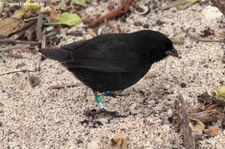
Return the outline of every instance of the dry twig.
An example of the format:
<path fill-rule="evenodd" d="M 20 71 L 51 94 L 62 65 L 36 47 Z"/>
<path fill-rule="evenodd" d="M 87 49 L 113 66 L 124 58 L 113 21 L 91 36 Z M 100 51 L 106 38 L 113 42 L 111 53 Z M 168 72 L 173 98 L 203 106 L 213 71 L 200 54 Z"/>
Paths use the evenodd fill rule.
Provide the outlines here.
<path fill-rule="evenodd" d="M 14 45 L 16 46 L 8 47 L 0 49 L 0 52 L 6 52 L 17 49 L 22 49 L 27 48 L 30 46 L 18 45 Z"/>
<path fill-rule="evenodd" d="M 42 13 L 39 12 L 38 19 L 36 25 L 36 30 L 35 28 L 36 32 L 36 37 L 39 42 L 42 40 L 42 31 L 43 21 L 43 17 Z"/>
<path fill-rule="evenodd" d="M 0 43 L 11 44 L 26 44 L 35 45 L 39 45 L 40 43 L 41 42 L 32 41 L 28 41 L 18 40 L 4 39 L 0 39 Z"/>
<path fill-rule="evenodd" d="M 65 88 L 76 87 L 82 84 L 80 83 L 74 83 L 76 84 L 64 85 L 54 85 L 47 88 L 50 89 L 61 89 Z"/>
<path fill-rule="evenodd" d="M 36 70 L 23 69 L 21 70 L 15 70 L 2 73 L 0 75 L 1 76 L 14 73 L 23 72 L 23 73 L 28 72 L 35 72 Z"/>
<path fill-rule="evenodd" d="M 186 149 L 195 149 L 195 140 L 192 135 L 192 130 L 189 125 L 190 122 L 185 102 L 184 103 L 184 99 L 182 95 L 180 93 L 178 104 L 178 112 L 181 124 L 181 128 L 183 133 L 184 139 L 184 145 Z"/>
<path fill-rule="evenodd" d="M 88 24 L 87 27 L 94 27 L 103 22 L 106 20 L 109 20 L 116 17 L 121 15 L 127 13 L 129 9 L 129 6 L 135 1 L 133 0 L 126 0 L 128 1 L 124 2 L 122 6 L 117 9 L 112 11 L 101 17 Z"/>
<path fill-rule="evenodd" d="M 41 49 L 47 48 L 46 47 L 46 35 L 44 35 L 42 36 L 41 45 Z"/>

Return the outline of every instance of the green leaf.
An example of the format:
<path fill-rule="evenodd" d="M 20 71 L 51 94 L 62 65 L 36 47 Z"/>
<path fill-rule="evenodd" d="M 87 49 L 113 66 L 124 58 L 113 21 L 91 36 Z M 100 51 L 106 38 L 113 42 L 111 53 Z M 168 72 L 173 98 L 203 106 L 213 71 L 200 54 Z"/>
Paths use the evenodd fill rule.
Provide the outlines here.
<path fill-rule="evenodd" d="M 201 0 L 187 0 L 182 3 L 177 5 L 177 8 L 182 10 L 187 8 L 192 5 L 200 1 Z"/>
<path fill-rule="evenodd" d="M 80 17 L 76 14 L 68 13 L 69 12 L 65 12 L 61 14 L 59 20 L 58 20 L 54 22 L 48 23 L 44 23 L 47 25 L 66 25 L 71 26 L 80 24 L 82 22 Z"/>
<path fill-rule="evenodd" d="M 73 0 L 74 3 L 78 5 L 80 5 L 84 7 L 86 7 L 87 6 L 86 1 L 87 0 Z"/>
<path fill-rule="evenodd" d="M 41 8 L 40 4 L 36 2 L 32 2 L 32 0 L 26 0 L 23 6 L 23 8 L 27 11 L 31 10 L 32 11 L 36 11 L 40 9 Z"/>
<path fill-rule="evenodd" d="M 0 0 L 0 14 L 1 14 L 4 8 L 4 3 L 7 1 L 5 0 Z"/>
<path fill-rule="evenodd" d="M 20 19 L 25 15 L 26 11 L 23 9 L 19 9 L 17 10 L 13 13 L 12 18 L 19 19 Z"/>
<path fill-rule="evenodd" d="M 218 98 L 216 99 L 223 100 L 225 101 L 225 86 L 222 86 L 219 90 L 216 96 Z"/>

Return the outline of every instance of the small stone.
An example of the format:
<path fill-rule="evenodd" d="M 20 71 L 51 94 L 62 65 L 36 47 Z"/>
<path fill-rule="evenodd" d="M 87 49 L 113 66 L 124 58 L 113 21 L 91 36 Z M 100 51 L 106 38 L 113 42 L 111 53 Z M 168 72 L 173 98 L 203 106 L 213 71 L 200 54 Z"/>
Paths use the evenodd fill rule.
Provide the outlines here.
<path fill-rule="evenodd" d="M 103 124 L 104 124 L 108 123 L 108 120 L 104 118 L 100 118 L 99 121 Z"/>
<path fill-rule="evenodd" d="M 52 26 L 50 26 L 44 29 L 48 32 L 49 32 L 53 30 L 55 28 Z"/>
<path fill-rule="evenodd" d="M 164 127 L 163 125 L 163 130 L 170 131 L 170 126 L 169 125 L 165 125 Z"/>
<path fill-rule="evenodd" d="M 136 103 L 132 103 L 134 104 L 131 104 L 130 108 L 129 106 L 130 111 L 132 111 L 136 108 L 137 104 Z"/>
<path fill-rule="evenodd" d="M 143 28 L 149 28 L 149 24 L 145 24 L 144 23 Z"/>
<path fill-rule="evenodd" d="M 153 99 L 145 99 L 143 102 L 144 104 L 153 105 L 157 102 Z"/>
<path fill-rule="evenodd" d="M 99 149 L 99 146 L 97 142 L 93 141 L 91 142 L 89 142 L 87 146 L 87 149 Z"/>
<path fill-rule="evenodd" d="M 168 109 L 167 113 L 168 117 L 172 117 L 173 116 L 173 112 L 172 109 Z"/>
<path fill-rule="evenodd" d="M 161 144 L 163 143 L 163 140 L 161 138 L 157 137 L 155 140 L 156 143 Z"/>
<path fill-rule="evenodd" d="M 187 84 L 183 82 L 181 83 L 180 84 L 181 88 L 186 88 Z"/>
<path fill-rule="evenodd" d="M 214 7 L 209 5 L 209 6 L 206 7 L 202 12 L 205 17 L 208 21 L 210 21 L 214 20 L 223 16 L 223 15 L 219 10 L 218 8 Z"/>
<path fill-rule="evenodd" d="M 77 139 L 77 144 L 82 144 L 83 142 L 83 140 L 79 139 L 78 141 Z"/>

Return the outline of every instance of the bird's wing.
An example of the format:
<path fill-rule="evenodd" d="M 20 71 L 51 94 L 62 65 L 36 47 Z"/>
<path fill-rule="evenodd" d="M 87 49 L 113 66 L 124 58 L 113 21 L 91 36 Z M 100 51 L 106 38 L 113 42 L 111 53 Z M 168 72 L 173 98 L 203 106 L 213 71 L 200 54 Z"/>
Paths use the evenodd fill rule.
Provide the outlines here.
<path fill-rule="evenodd" d="M 60 48 L 61 49 L 69 51 L 73 51 L 79 48 L 80 47 L 84 46 L 90 42 L 90 38 L 89 40 L 83 40 L 75 42 L 73 42 L 69 44 L 65 45 Z"/>
<path fill-rule="evenodd" d="M 137 49 L 139 47 L 135 47 L 135 43 L 131 43 L 126 40 L 112 39 L 114 40 L 104 40 L 104 42 L 93 41 L 88 44 L 77 49 L 73 52 L 71 52 L 72 58 L 71 60 L 64 63 L 64 64 L 68 69 L 77 68 L 85 68 L 97 71 L 106 72 L 131 72 L 136 70 L 140 65 L 142 61 L 142 57 L 138 54 Z"/>

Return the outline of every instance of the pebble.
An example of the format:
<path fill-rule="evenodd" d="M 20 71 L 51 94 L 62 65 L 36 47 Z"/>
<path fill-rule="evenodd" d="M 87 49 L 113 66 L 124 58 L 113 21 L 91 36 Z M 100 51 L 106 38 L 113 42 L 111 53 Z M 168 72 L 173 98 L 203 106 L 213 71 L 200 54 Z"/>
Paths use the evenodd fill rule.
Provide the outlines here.
<path fill-rule="evenodd" d="M 134 111 L 135 107 L 136 109 L 137 104 L 136 103 L 132 103 L 129 108 L 131 112 Z"/>
<path fill-rule="evenodd" d="M 103 125 L 109 122 L 108 121 L 108 120 L 104 118 L 100 118 L 99 120 Z"/>
<path fill-rule="evenodd" d="M 44 29 L 48 32 L 49 32 L 53 30 L 55 28 L 52 26 L 50 26 Z"/>
<path fill-rule="evenodd" d="M 161 138 L 157 137 L 154 141 L 158 144 L 163 144 L 163 140 Z"/>
<path fill-rule="evenodd" d="M 169 132 L 171 128 L 170 127 L 169 125 L 165 125 L 164 127 L 163 125 L 163 130 L 167 130 L 165 131 Z"/>
<path fill-rule="evenodd" d="M 97 142 L 93 141 L 91 142 L 89 142 L 87 146 L 87 149 L 99 149 L 99 146 Z"/>
<path fill-rule="evenodd" d="M 167 112 L 168 117 L 172 117 L 173 113 L 172 109 L 168 109 Z"/>
<path fill-rule="evenodd" d="M 210 21 L 214 20 L 223 16 L 223 15 L 219 10 L 218 8 L 214 7 L 209 5 L 209 6 L 206 7 L 202 12 L 202 13 L 207 20 Z"/>
<path fill-rule="evenodd" d="M 147 99 L 145 102 L 150 105 L 153 105 L 157 102 L 153 99 Z"/>

